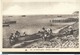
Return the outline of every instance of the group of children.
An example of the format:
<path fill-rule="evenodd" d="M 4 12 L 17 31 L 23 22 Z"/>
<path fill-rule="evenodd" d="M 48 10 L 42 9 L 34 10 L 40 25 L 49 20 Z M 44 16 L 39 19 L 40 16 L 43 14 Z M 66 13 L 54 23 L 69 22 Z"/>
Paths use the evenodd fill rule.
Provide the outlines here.
<path fill-rule="evenodd" d="M 52 33 L 52 29 L 50 28 L 47 29 L 43 27 L 42 30 L 42 39 L 46 41 L 47 40 L 48 40 Z"/>
<path fill-rule="evenodd" d="M 14 32 L 16 33 L 11 33 L 10 37 L 9 38 L 10 44 L 14 44 L 17 40 L 18 42 L 18 37 L 21 37 L 21 35 L 19 31 Z M 24 31 L 23 36 L 26 36 L 26 33 Z"/>

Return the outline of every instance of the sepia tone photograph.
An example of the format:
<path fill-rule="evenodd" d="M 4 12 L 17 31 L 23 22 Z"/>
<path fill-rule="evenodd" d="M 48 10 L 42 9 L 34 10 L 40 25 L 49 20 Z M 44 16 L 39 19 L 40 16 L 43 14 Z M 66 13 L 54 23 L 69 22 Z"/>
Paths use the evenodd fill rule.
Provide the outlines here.
<path fill-rule="evenodd" d="M 65 15 L 26 15 L 14 16 L 16 15 L 10 16 L 3 16 L 3 47 L 6 48 L 78 48 L 79 46 L 79 20 L 78 13 L 80 12 L 76 11 L 71 14 Z"/>
<path fill-rule="evenodd" d="M 79 11 L 76 3 L 74 2 L 69 2 L 71 3 L 65 2 L 66 3 L 60 2 L 22 2 L 21 0 L 19 1 L 13 0 L 15 1 L 6 2 L 8 1 L 3 1 L 3 13 L 2 18 L 3 24 L 2 22 L 3 28 L 3 35 L 2 40 L 3 40 L 2 42 L 3 46 L 1 47 L 6 48 L 79 48 Z"/>

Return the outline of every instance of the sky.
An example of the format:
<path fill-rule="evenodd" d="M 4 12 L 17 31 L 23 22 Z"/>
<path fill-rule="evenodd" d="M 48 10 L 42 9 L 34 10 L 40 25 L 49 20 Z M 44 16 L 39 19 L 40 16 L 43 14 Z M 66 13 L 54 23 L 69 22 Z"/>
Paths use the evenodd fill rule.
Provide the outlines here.
<path fill-rule="evenodd" d="M 65 0 L 57 1 L 59 0 L 54 1 L 54 0 L 52 1 L 54 2 L 48 2 L 48 0 L 47 1 L 43 0 L 43 3 L 42 0 L 40 1 L 41 0 L 36 1 L 38 0 L 33 0 L 33 2 L 31 2 L 32 0 L 29 1 L 25 0 L 4 0 L 6 1 L 3 0 L 3 10 L 2 14 L 5 15 L 34 15 L 47 14 L 71 14 L 75 11 L 78 11 L 79 9 L 79 4 L 78 6 L 79 3 L 75 0 L 72 1 L 70 0 L 68 2 Z M 51 1 L 53 0 L 51 0 L 49 0 Z M 37 2 L 34 2 L 35 1 Z M 38 2 L 39 1 L 41 2 Z"/>

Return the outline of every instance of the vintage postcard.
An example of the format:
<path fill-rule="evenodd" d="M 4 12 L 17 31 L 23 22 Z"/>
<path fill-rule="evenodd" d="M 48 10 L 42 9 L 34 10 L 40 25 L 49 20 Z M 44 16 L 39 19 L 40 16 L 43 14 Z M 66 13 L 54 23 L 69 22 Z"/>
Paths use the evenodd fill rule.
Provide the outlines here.
<path fill-rule="evenodd" d="M 60 0 L 62 1 L 56 0 L 49 1 L 43 0 L 45 1 L 39 0 L 41 1 L 37 0 L 29 0 L 31 1 L 25 0 L 3 0 L 1 1 L 2 5 L 1 4 L 2 8 L 2 37 L 2 48 L 1 48 L 3 52 L 15 52 L 13 51 L 20 52 L 80 52 L 80 45 L 79 28 L 79 2 L 80 4 L 79 0 Z"/>

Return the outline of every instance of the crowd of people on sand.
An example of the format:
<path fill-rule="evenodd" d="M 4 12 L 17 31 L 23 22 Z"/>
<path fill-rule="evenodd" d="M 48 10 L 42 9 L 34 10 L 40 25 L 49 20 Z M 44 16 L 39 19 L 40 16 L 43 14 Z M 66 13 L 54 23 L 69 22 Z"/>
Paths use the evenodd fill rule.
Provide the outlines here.
<path fill-rule="evenodd" d="M 51 28 L 48 28 L 47 29 L 43 27 L 42 29 L 42 31 L 38 31 L 38 33 L 41 33 L 42 38 L 44 41 L 49 40 L 49 37 L 51 37 L 52 34 L 53 34 L 53 30 Z M 12 44 L 12 42 L 14 43 L 14 42 L 18 41 L 18 37 L 21 37 L 20 32 L 19 31 L 16 31 L 14 34 L 12 32 L 9 39 L 10 40 L 10 44 Z M 65 34 L 67 34 L 66 37 L 69 35 L 71 35 L 72 36 L 74 31 L 73 29 L 72 26 L 69 26 L 68 29 L 66 30 Z M 23 36 L 26 36 L 26 33 L 24 31 Z M 67 34 L 68 33 L 68 34 Z"/>

